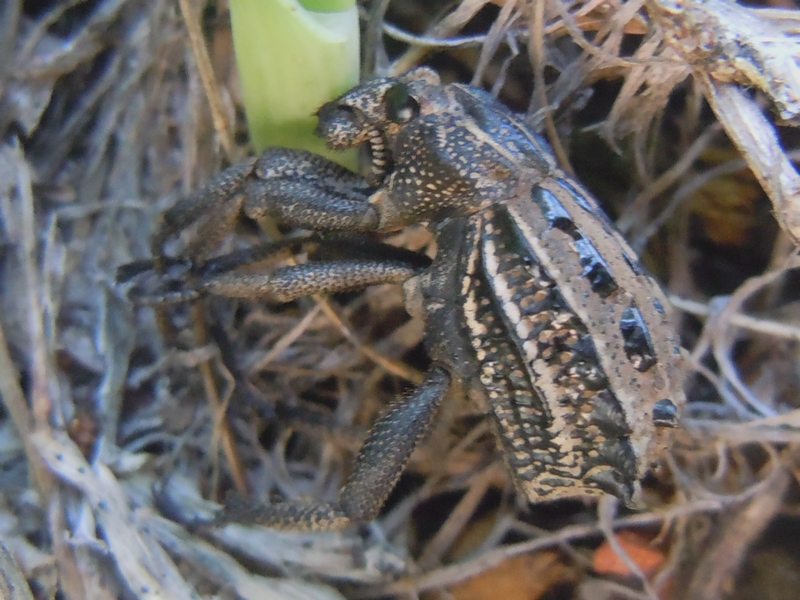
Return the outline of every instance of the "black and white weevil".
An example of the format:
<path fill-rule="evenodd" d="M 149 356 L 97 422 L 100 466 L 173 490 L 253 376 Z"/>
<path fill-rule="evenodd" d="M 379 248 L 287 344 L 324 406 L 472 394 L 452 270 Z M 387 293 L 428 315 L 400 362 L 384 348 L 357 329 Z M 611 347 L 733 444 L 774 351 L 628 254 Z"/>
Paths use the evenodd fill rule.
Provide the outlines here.
<path fill-rule="evenodd" d="M 320 109 L 318 131 L 334 150 L 367 145 L 372 167 L 366 178 L 353 174 L 320 157 L 301 151 L 273 149 L 243 164 L 229 168 L 198 193 L 183 200 L 167 212 L 153 245 L 157 256 L 171 238 L 190 228 L 194 235 L 187 251 L 194 261 L 194 281 L 154 294 L 138 294 L 139 302 L 186 301 L 207 294 L 282 302 L 319 292 L 335 292 L 381 283 L 402 283 L 409 311 L 425 319 L 427 347 L 432 365 L 420 387 L 391 405 L 374 424 L 337 499 L 332 502 L 263 504 L 223 514 L 223 519 L 255 521 L 276 527 L 304 529 L 335 529 L 376 518 L 417 444 L 429 430 L 442 401 L 453 391 L 481 398 L 494 423 L 497 439 L 518 491 L 531 502 L 611 493 L 629 503 L 636 497 L 640 481 L 677 420 L 683 402 L 681 353 L 662 292 L 586 190 L 559 170 L 548 147 L 530 127 L 485 92 L 463 84 L 442 85 L 436 73 L 421 67 L 399 78 L 380 78 L 356 87 Z M 436 236 L 437 254 L 432 261 L 376 243 L 372 253 L 337 244 L 335 257 L 263 272 L 243 272 L 233 260 L 206 258 L 242 214 L 254 219 L 267 216 L 320 233 L 375 234 L 425 222 Z M 325 240 L 317 241 L 324 257 Z"/>

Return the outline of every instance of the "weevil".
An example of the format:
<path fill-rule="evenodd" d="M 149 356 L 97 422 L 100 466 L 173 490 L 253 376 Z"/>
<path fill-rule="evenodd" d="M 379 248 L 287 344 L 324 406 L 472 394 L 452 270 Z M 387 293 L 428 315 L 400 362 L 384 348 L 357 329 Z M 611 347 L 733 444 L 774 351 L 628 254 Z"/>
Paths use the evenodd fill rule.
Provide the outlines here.
<path fill-rule="evenodd" d="M 156 255 L 177 235 L 192 229 L 188 251 L 195 268 L 193 281 L 137 298 L 152 303 L 190 300 L 207 294 L 284 302 L 319 292 L 337 292 L 382 283 L 402 283 L 407 310 L 424 320 L 431 365 L 421 385 L 389 406 L 373 425 L 337 498 L 331 502 L 254 504 L 223 516 L 287 529 L 337 529 L 376 518 L 418 443 L 429 431 L 443 400 L 456 401 L 467 393 L 482 400 L 517 491 L 530 502 L 610 494 L 630 504 L 639 494 L 639 482 L 676 423 L 683 401 L 681 352 L 663 293 L 589 193 L 560 170 L 547 144 L 522 120 L 484 91 L 461 84 L 442 84 L 434 71 L 422 67 L 397 78 L 383 77 L 360 85 L 320 109 L 318 131 L 332 149 L 366 146 L 370 159 L 370 172 L 362 177 L 307 152 L 276 148 L 223 172 L 202 190 L 167 211 L 153 245 Z M 376 243 L 373 250 L 358 244 L 327 243 L 333 257 L 265 272 L 239 269 L 241 261 L 206 258 L 242 215 L 258 220 L 266 216 L 319 233 L 358 235 L 390 232 L 411 224 L 426 224 L 435 235 L 437 251 L 432 261 Z M 318 241 L 323 258 L 326 244 Z"/>

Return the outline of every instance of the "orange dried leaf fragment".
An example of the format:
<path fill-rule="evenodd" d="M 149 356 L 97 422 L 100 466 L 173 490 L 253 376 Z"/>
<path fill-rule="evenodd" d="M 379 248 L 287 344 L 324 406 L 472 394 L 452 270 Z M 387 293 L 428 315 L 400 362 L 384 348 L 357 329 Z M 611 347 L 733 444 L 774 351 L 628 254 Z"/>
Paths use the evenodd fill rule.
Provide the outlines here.
<path fill-rule="evenodd" d="M 645 576 L 651 576 L 658 572 L 666 560 L 665 554 L 659 549 L 653 546 L 650 537 L 635 531 L 622 531 L 617 533 L 617 541 L 627 555 L 638 567 Z M 626 560 L 618 554 L 609 542 L 605 541 L 595 552 L 593 558 L 593 569 L 600 574 L 626 577 L 632 575 L 631 571 Z"/>

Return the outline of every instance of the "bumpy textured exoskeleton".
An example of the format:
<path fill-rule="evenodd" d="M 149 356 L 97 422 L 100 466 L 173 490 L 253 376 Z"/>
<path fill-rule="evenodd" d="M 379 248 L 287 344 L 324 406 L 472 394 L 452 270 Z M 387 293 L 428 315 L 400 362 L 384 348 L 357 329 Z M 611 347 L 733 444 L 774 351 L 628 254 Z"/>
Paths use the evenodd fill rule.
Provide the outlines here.
<path fill-rule="evenodd" d="M 336 259 L 245 274 L 236 269 L 242 258 L 211 258 L 195 272 L 196 282 L 150 297 L 153 302 L 188 300 L 204 294 L 283 301 L 318 292 L 333 292 L 387 282 L 403 283 L 408 310 L 426 320 L 426 342 L 432 365 L 422 385 L 390 406 L 374 425 L 358 456 L 353 470 L 335 501 L 309 504 L 279 503 L 239 507 L 225 517 L 287 528 L 334 529 L 375 518 L 449 391 L 481 398 L 493 419 L 499 445 L 518 491 L 532 502 L 609 493 L 631 503 L 666 430 L 675 425 L 682 398 L 680 353 L 659 286 L 640 267 L 634 254 L 606 219 L 592 198 L 558 169 L 546 144 L 521 120 L 481 90 L 460 84 L 442 85 L 434 72 L 419 68 L 402 77 L 377 79 L 357 87 L 319 110 L 319 132 L 333 149 L 368 145 L 372 170 L 363 178 L 309 153 L 277 149 L 222 173 L 204 189 L 167 212 L 153 248 L 159 254 L 176 234 L 189 230 L 189 254 L 202 263 L 242 214 L 258 220 L 266 215 L 318 232 L 384 232 L 423 222 L 435 232 L 438 250 L 433 262 L 382 246 L 369 253 L 336 243 Z"/>

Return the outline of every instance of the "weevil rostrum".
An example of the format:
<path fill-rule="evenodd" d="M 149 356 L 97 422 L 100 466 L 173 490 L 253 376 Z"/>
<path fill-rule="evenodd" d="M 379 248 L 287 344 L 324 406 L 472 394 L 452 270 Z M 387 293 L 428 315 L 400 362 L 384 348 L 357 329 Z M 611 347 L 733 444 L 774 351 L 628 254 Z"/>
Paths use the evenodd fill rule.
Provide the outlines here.
<path fill-rule="evenodd" d="M 482 90 L 459 84 L 442 84 L 435 72 L 421 67 L 397 78 L 381 78 L 362 84 L 320 109 L 318 132 L 334 150 L 367 145 L 372 164 L 368 176 L 360 177 L 318 156 L 301 151 L 274 149 L 223 172 L 203 189 L 168 210 L 153 245 L 157 255 L 172 237 L 192 229 L 193 282 L 151 294 L 133 293 L 136 300 L 147 303 L 186 301 L 206 294 L 284 302 L 319 292 L 337 292 L 382 283 L 402 283 L 408 311 L 424 319 L 431 367 L 421 385 L 388 407 L 374 424 L 337 499 L 331 502 L 253 504 L 221 517 L 292 529 L 338 529 L 376 518 L 415 448 L 429 430 L 444 399 L 456 402 L 466 391 L 482 399 L 509 471 L 519 493 L 531 502 L 610 494 L 630 504 L 637 496 L 641 479 L 676 424 L 683 401 L 681 352 L 663 293 L 587 191 L 560 170 L 546 144 L 527 124 Z M 325 258 L 325 236 L 318 241 L 323 259 L 262 272 L 242 272 L 233 260 L 195 258 L 209 254 L 242 214 L 257 220 L 266 215 L 313 232 L 352 236 L 387 232 L 422 222 L 434 232 L 438 250 L 433 260 L 375 242 L 374 246 L 335 242 L 335 258 Z"/>

